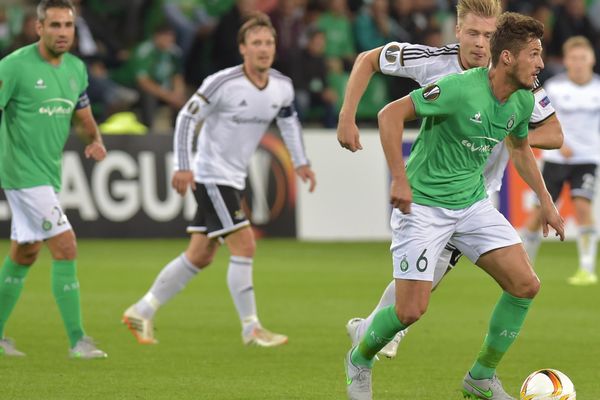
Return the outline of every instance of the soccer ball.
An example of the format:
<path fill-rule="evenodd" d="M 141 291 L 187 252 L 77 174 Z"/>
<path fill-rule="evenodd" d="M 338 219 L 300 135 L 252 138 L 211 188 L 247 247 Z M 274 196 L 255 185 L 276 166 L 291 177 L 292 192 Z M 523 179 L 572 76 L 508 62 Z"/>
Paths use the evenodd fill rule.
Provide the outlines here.
<path fill-rule="evenodd" d="M 520 392 L 520 400 L 576 400 L 576 392 L 573 384 L 569 378 L 563 373 L 554 369 L 543 369 L 534 372 L 527 377 L 522 386 Z"/>

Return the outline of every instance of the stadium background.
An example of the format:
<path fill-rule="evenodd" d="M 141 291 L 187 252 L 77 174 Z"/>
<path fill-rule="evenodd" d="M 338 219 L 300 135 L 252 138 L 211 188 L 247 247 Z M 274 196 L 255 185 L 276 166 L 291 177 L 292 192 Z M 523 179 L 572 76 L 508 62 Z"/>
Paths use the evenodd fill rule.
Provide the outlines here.
<path fill-rule="evenodd" d="M 391 0 L 387 14 L 396 23 L 398 38 L 361 34 L 361 29 L 372 29 L 367 12 L 375 1 L 243 0 L 155 1 L 83 0 L 81 11 L 98 53 L 83 55 L 104 96 L 97 96 L 93 111 L 102 125 L 110 157 L 96 166 L 81 157 L 82 144 L 72 137 L 65 152 L 62 201 L 79 238 L 79 274 L 87 329 L 110 355 L 106 363 L 79 364 L 67 361 L 64 331 L 50 293 L 47 272 L 49 256 L 43 253 L 8 326 L 8 332 L 29 355 L 25 360 L 0 359 L 0 399 L 231 399 L 340 399 L 345 395 L 342 358 L 349 345 L 343 327 L 348 318 L 368 313 L 390 277 L 387 187 L 388 177 L 374 123 L 375 112 L 385 103 L 406 94 L 415 84 L 403 79 L 374 78 L 359 112 L 364 150 L 354 155 L 338 147 L 329 110 L 337 111 L 354 55 L 361 51 L 397 39 L 436 45 L 453 42 L 454 2 L 439 0 Z M 306 144 L 320 184 L 311 196 L 295 180 L 287 154 L 274 128 L 266 137 L 252 162 L 247 206 L 261 236 L 300 238 L 304 240 L 266 239 L 259 241 L 255 275 L 260 313 L 265 322 L 290 336 L 290 344 L 274 351 L 243 348 L 239 339 L 239 327 L 224 281 L 227 252 L 220 252 L 212 267 L 160 312 L 157 320 L 159 347 L 140 347 L 118 323 L 122 311 L 146 290 L 162 266 L 185 247 L 184 227 L 195 209 L 190 197 L 181 200 L 169 187 L 173 107 L 161 105 L 145 130 L 139 104 L 131 101 L 124 109 L 106 103 L 112 94 L 126 99 L 137 88 L 111 80 L 114 75 L 165 20 L 167 6 L 175 6 L 187 16 L 199 15 L 180 70 L 191 92 L 207 74 L 237 61 L 234 32 L 242 9 L 261 9 L 281 22 L 278 68 L 294 77 L 299 72 L 284 62 L 300 56 L 313 30 L 323 31 L 332 43 L 315 62 L 314 75 L 296 77 L 298 93 L 305 92 L 316 104 L 303 110 Z M 430 311 L 401 345 L 399 359 L 378 366 L 374 384 L 378 399 L 446 400 L 460 397 L 458 386 L 480 343 L 499 288 L 465 260 L 433 297 Z M 560 368 L 574 380 L 582 400 L 600 399 L 597 361 L 600 357 L 599 294 L 597 288 L 573 288 L 564 279 L 576 269 L 576 244 L 544 243 L 536 269 L 544 285 L 521 336 L 499 370 L 506 386 L 514 395 L 525 376 L 537 368 Z M 544 80 L 561 70 L 560 47 L 566 38 L 581 33 L 599 48 L 600 0 L 505 1 L 505 8 L 540 17 L 547 27 Z M 3 0 L 0 6 L 0 54 L 4 55 L 13 47 L 37 40 L 27 35 L 27 18 L 35 2 Z M 519 227 L 532 198 L 511 169 L 497 205 Z M 6 202 L 0 199 L 0 234 L 8 239 L 10 217 Z M 404 149 L 407 154 L 417 126 L 408 134 Z M 7 254 L 9 241 L 2 240 L 0 253 Z M 376 38 L 370 43 L 358 43 L 355 38 Z M 561 210 L 570 216 L 568 200 Z M 134 111 L 134 121 L 122 111 Z M 334 41 L 342 30 L 343 43 Z"/>
<path fill-rule="evenodd" d="M 275 67 L 292 77 L 296 86 L 298 107 L 305 126 L 305 134 L 310 156 L 320 178 L 319 188 L 315 196 L 304 196 L 302 189 L 297 190 L 290 161 L 275 128 L 266 136 L 253 160 L 248 182 L 247 208 L 260 236 L 300 237 L 306 239 L 387 239 L 386 170 L 375 152 L 366 164 L 356 157 L 352 161 L 335 146 L 335 120 L 353 59 L 357 53 L 396 39 L 438 46 L 454 42 L 455 2 L 440 0 L 180 0 L 176 1 L 138 0 L 129 2 L 90 0 L 76 1 L 81 12 L 77 22 L 79 37 L 74 50 L 88 65 L 92 95 L 94 112 L 105 134 L 119 134 L 106 139 L 110 159 L 96 166 L 80 158 L 80 146 L 75 139 L 70 140 L 66 157 L 62 201 L 80 237 L 170 237 L 183 235 L 183 228 L 193 215 L 191 196 L 182 202 L 168 187 L 170 172 L 170 138 L 176 107 L 159 100 L 151 121 L 144 118 L 144 90 L 129 81 L 121 79 L 124 69 L 135 77 L 135 68 L 147 67 L 138 59 L 140 48 L 154 42 L 153 32 L 171 28 L 175 40 L 164 52 L 173 56 L 162 67 L 171 66 L 171 79 L 178 75 L 185 81 L 187 92 L 191 94 L 207 74 L 239 62 L 235 34 L 238 24 L 249 11 L 260 10 L 270 14 L 278 31 L 278 53 Z M 600 55 L 600 0 L 504 1 L 504 8 L 528 14 L 543 21 L 546 27 L 544 43 L 546 68 L 540 77 L 542 81 L 561 71 L 561 44 L 570 36 L 581 34 L 589 38 Z M 364 137 L 375 135 L 375 115 L 387 101 L 404 96 L 416 86 L 409 79 L 375 76 L 360 104 L 358 118 Z M 35 40 L 30 23 L 35 2 L 6 0 L 0 6 L 0 54 L 6 54 L 14 48 Z M 510 167 L 503 190 L 497 200 L 500 209 L 518 228 L 522 225 L 534 199 Z M 6 236 L 9 230 L 8 206 L 0 200 L 0 233 Z M 325 40 L 318 52 L 306 53 L 315 32 L 322 33 Z M 329 179 L 330 167 L 346 161 L 345 167 Z M 567 195 L 562 210 L 568 218 L 572 215 Z M 364 218 L 343 218 L 358 209 L 362 210 Z M 345 202 L 335 202 L 340 189 L 345 192 Z M 113 98 L 124 98 L 121 105 L 107 104 Z M 406 142 L 405 151 L 409 152 L 414 131 Z M 358 181 L 360 176 L 378 178 Z M 376 139 L 370 147 L 380 148 Z M 169 88 L 169 79 L 162 83 Z"/>

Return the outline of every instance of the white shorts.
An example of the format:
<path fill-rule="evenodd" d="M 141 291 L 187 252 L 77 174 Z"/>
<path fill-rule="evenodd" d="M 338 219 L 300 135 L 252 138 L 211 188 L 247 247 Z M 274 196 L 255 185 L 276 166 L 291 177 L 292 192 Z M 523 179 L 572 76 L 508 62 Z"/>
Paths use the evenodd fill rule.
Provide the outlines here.
<path fill-rule="evenodd" d="M 393 233 L 391 249 L 393 260 L 394 278 L 401 279 L 427 281 L 433 281 L 436 268 L 442 251 L 449 241 L 475 264 L 481 255 L 495 249 L 521 243 L 519 235 L 506 219 L 492 204 L 490 200 L 486 198 L 464 209 L 456 210 L 412 204 L 410 214 L 404 214 L 397 209 L 393 210 L 391 218 L 391 226 Z"/>
<path fill-rule="evenodd" d="M 64 232 L 72 229 L 70 224 L 60 205 L 56 194 L 53 187 L 49 186 L 37 186 L 37 187 L 22 189 L 5 189 L 5 193 L 12 213 L 11 230 L 11 240 L 15 240 L 19 243 L 28 243 L 40 241 L 56 236 Z"/>

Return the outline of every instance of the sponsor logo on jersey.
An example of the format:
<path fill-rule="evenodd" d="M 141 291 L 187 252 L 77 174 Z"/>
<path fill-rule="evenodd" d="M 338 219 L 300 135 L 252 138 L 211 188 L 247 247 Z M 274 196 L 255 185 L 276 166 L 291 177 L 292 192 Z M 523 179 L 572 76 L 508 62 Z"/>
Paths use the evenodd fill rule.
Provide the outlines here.
<path fill-rule="evenodd" d="M 441 92 L 440 87 L 434 84 L 428 86 L 424 89 L 422 94 L 424 99 L 428 101 L 432 101 L 436 100 L 439 96 Z"/>
<path fill-rule="evenodd" d="M 390 63 L 395 63 L 397 60 L 399 55 L 400 49 L 400 47 L 396 45 L 390 45 L 385 51 L 384 58 Z"/>
<path fill-rule="evenodd" d="M 548 96 L 546 96 L 540 100 L 539 103 L 541 106 L 541 107 L 545 108 L 549 103 L 550 105 L 550 100 Z"/>
<path fill-rule="evenodd" d="M 461 144 L 472 152 L 477 152 L 487 154 L 491 152 L 496 143 L 500 143 L 500 141 L 493 138 L 488 137 L 484 136 L 480 136 L 478 137 L 472 137 L 469 139 L 479 139 L 488 140 L 494 142 L 494 144 L 478 144 L 466 139 L 462 140 Z"/>
<path fill-rule="evenodd" d="M 66 115 L 70 116 L 73 112 L 74 108 L 74 103 L 70 100 L 59 98 L 52 98 L 42 102 L 42 106 L 38 110 L 40 114 L 47 115 L 51 117 L 57 115 Z"/>
<path fill-rule="evenodd" d="M 272 121 L 269 119 L 264 119 L 257 117 L 244 118 L 242 117 L 234 116 L 232 119 L 234 123 L 241 124 L 268 124 Z"/>
<path fill-rule="evenodd" d="M 512 114 L 508 121 L 507 122 L 506 129 L 510 131 L 514 127 L 515 121 L 515 114 Z"/>
<path fill-rule="evenodd" d="M 44 81 L 41 78 L 37 80 L 35 85 L 34 88 L 37 89 L 45 89 L 47 87 Z"/>
<path fill-rule="evenodd" d="M 247 106 L 247 103 L 245 99 L 243 99 L 239 104 L 238 106 L 243 107 Z"/>
<path fill-rule="evenodd" d="M 481 124 L 482 122 L 481 117 L 481 113 L 479 112 L 478 111 L 475 115 L 470 118 L 470 121 Z"/>

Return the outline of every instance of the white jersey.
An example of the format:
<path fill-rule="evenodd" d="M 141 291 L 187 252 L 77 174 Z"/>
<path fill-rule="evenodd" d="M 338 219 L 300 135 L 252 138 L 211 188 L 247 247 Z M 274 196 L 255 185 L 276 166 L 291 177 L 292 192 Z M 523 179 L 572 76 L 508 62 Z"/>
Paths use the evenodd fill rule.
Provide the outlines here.
<path fill-rule="evenodd" d="M 178 114 L 174 136 L 175 170 L 193 170 L 195 181 L 230 186 L 240 190 L 244 190 L 249 162 L 261 139 L 271 123 L 275 119 L 291 156 L 295 167 L 308 164 L 301 135 L 301 127 L 293 105 L 294 93 L 291 79 L 271 68 L 266 88 L 257 88 L 246 76 L 241 65 L 235 67 L 224 69 L 206 78 L 198 90 L 190 99 Z M 193 168 L 190 162 L 192 158 L 192 144 L 195 128 L 200 121 L 204 121 L 198 140 Z"/>
<path fill-rule="evenodd" d="M 408 43 L 390 42 L 384 46 L 380 54 L 379 63 L 381 72 L 388 75 L 410 78 L 417 82 L 421 87 L 435 82 L 445 76 L 456 73 L 461 73 L 467 69 L 461 64 L 459 54 L 459 44 L 446 45 L 440 48 Z M 484 171 L 484 175 L 488 196 L 500 190 L 505 169 L 509 158 L 509 154 L 506 145 L 502 144 L 495 146 L 487 161 Z M 554 110 L 542 86 L 537 85 L 533 90 L 535 98 L 535 106 L 530 120 L 530 124 L 538 124 L 554 114 Z"/>
<path fill-rule="evenodd" d="M 564 132 L 564 144 L 572 149 L 574 155 L 567 159 L 562 156 L 558 150 L 544 150 L 543 155 L 543 160 L 563 164 L 580 164 L 591 163 L 596 164 L 600 163 L 600 76 L 594 74 L 592 80 L 584 85 L 578 85 L 573 82 L 564 73 L 556 76 L 547 81 L 546 86 L 548 95 L 555 107 Z"/>

